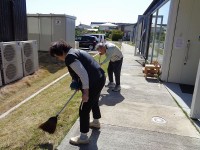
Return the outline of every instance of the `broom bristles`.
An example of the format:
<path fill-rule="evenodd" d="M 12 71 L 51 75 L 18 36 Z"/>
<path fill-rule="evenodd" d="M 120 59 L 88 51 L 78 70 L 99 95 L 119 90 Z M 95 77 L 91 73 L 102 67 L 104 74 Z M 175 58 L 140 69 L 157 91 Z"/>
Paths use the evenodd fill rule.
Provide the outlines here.
<path fill-rule="evenodd" d="M 49 118 L 46 122 L 45 122 L 40 125 L 39 128 L 46 132 L 50 133 L 48 134 L 53 134 L 55 132 L 57 123 L 57 116 Z"/>

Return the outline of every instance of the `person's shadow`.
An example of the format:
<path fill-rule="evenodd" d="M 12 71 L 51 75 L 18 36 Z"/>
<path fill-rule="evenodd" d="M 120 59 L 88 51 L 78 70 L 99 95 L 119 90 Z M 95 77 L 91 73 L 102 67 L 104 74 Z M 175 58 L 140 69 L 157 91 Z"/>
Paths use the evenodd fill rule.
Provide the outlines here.
<path fill-rule="evenodd" d="M 35 148 L 37 148 L 49 150 L 53 150 L 53 146 L 54 147 L 52 143 L 40 143 L 42 144 L 38 144 Z"/>
<path fill-rule="evenodd" d="M 114 106 L 118 103 L 122 102 L 124 99 L 124 98 L 121 94 L 120 92 L 114 92 L 110 89 L 107 90 L 108 94 L 101 94 L 100 97 L 99 105 L 102 106 L 100 105 Z"/>
<path fill-rule="evenodd" d="M 85 145 L 79 145 L 79 149 L 82 150 L 98 150 L 97 142 L 100 134 L 100 130 L 93 129 L 90 137 L 90 143 Z"/>

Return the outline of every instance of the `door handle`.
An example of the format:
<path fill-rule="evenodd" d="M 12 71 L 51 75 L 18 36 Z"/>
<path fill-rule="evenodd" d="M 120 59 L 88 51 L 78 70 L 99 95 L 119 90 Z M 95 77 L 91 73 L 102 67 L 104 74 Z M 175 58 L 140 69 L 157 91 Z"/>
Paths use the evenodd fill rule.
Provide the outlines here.
<path fill-rule="evenodd" d="M 190 40 L 188 40 L 187 43 L 187 48 L 185 58 L 184 64 L 185 66 L 188 60 L 188 57 L 190 45 Z"/>

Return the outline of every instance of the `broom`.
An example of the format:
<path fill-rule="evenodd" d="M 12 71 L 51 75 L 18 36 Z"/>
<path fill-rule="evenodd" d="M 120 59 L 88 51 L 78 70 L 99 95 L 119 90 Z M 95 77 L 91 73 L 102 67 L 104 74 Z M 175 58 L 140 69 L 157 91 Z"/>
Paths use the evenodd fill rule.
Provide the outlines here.
<path fill-rule="evenodd" d="M 59 115 L 64 109 L 70 101 L 74 96 L 76 94 L 77 90 L 75 90 L 75 91 L 65 104 L 61 110 L 56 114 L 56 116 L 51 117 L 45 122 L 41 124 L 38 128 L 43 130 L 44 131 L 50 133 L 48 134 L 53 134 L 55 132 L 57 123 L 57 119 Z"/>
<path fill-rule="evenodd" d="M 99 53 L 99 65 L 101 61 L 101 55 Z"/>

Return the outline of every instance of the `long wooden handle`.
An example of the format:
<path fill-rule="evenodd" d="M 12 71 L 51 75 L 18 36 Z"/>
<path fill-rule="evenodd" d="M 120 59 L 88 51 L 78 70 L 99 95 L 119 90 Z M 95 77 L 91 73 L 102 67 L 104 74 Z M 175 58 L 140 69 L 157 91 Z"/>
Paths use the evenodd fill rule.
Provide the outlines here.
<path fill-rule="evenodd" d="M 99 55 L 99 65 L 101 60 L 101 55 Z"/>
<path fill-rule="evenodd" d="M 57 113 L 56 117 L 60 116 L 59 115 L 64 109 L 70 101 L 74 96 L 76 94 L 77 90 L 75 90 L 75 91 L 65 104 L 61 110 Z"/>

